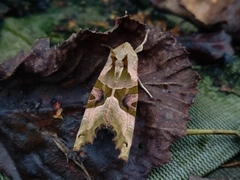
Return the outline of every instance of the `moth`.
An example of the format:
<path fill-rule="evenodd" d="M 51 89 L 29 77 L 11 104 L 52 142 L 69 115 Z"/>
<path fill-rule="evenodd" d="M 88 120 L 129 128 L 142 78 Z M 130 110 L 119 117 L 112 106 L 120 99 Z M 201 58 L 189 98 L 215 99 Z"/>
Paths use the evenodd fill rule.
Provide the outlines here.
<path fill-rule="evenodd" d="M 81 124 L 78 131 L 73 148 L 73 151 L 79 151 L 81 147 L 88 143 L 92 144 L 94 139 L 96 136 L 95 131 L 99 128 L 105 128 L 112 129 L 116 134 L 113 140 L 116 144 L 115 148 L 120 150 L 120 155 L 117 157 L 127 162 L 129 155 L 132 143 L 138 99 L 138 82 L 151 97 L 151 95 L 142 84 L 138 77 L 137 68 L 138 70 L 138 58 L 137 53 L 142 50 L 148 36 L 148 30 L 143 41 L 135 50 L 134 50 L 130 43 L 126 42 L 114 48 L 109 47 L 110 51 L 108 59 L 97 80 L 92 90 L 88 100 Z"/>

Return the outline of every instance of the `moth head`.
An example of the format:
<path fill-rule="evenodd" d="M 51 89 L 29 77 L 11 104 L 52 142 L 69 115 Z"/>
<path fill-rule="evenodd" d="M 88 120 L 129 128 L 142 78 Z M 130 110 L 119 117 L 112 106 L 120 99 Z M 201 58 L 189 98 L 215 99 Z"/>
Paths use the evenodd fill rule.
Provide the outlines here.
<path fill-rule="evenodd" d="M 110 48 L 110 55 L 112 62 L 112 66 L 114 69 L 114 76 L 115 80 L 117 80 L 121 77 L 122 73 L 123 70 L 126 63 L 127 57 L 127 55 L 125 51 L 123 50 L 125 49 L 120 47 L 123 45 L 119 46 L 118 46 L 117 50 L 110 47 L 106 45 L 102 45 L 107 47 Z"/>
<path fill-rule="evenodd" d="M 114 68 L 115 66 L 114 73 L 114 77 L 117 79 L 119 79 L 121 75 L 124 68 L 124 60 L 121 60 L 117 59 L 114 64 L 115 65 Z"/>

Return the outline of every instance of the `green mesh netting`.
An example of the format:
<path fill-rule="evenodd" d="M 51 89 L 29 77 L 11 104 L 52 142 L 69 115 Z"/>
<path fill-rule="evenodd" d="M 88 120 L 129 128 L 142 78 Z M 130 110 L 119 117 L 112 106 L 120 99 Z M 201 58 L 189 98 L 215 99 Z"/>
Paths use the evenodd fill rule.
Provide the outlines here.
<path fill-rule="evenodd" d="M 155 168 L 150 174 L 148 179 L 178 180 L 183 179 L 189 179 L 189 175 L 196 175 L 203 176 L 215 169 L 235 155 L 240 152 L 240 139 L 235 136 L 209 135 L 194 135 L 190 136 L 186 136 L 171 146 L 172 157 L 172 162 L 160 167 Z M 188 128 L 209 129 L 237 129 L 240 124 L 240 97 L 233 95 L 229 95 L 211 100 L 211 94 L 206 95 L 200 92 L 195 99 L 195 104 L 191 107 L 190 112 L 192 119 L 188 124 Z"/>

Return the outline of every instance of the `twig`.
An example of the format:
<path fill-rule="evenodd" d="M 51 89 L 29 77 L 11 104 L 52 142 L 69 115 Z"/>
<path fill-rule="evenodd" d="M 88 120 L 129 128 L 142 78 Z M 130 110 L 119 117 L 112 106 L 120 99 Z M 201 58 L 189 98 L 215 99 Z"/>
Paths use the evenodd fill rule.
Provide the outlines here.
<path fill-rule="evenodd" d="M 240 162 L 233 162 L 235 163 L 224 164 L 226 165 L 221 165 L 221 167 L 227 168 L 231 167 L 238 166 L 240 165 Z"/>
<path fill-rule="evenodd" d="M 238 131 L 236 130 L 229 130 L 213 129 L 187 129 L 187 134 L 190 135 L 208 135 L 212 134 L 217 135 L 238 135 Z"/>

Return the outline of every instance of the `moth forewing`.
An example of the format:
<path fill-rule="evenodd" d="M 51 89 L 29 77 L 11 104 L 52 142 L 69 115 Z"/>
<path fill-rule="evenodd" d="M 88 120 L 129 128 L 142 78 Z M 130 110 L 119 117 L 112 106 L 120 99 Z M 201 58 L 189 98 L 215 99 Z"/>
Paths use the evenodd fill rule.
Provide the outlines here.
<path fill-rule="evenodd" d="M 127 161 L 129 156 L 130 150 L 132 143 L 135 121 L 136 112 L 138 97 L 138 77 L 137 73 L 138 61 L 138 57 L 136 52 L 140 52 L 147 38 L 147 32 L 144 41 L 134 50 L 132 46 L 127 42 L 124 43 L 113 49 L 111 48 L 106 65 L 105 65 L 96 82 L 88 100 L 85 112 L 83 116 L 81 124 L 77 134 L 73 149 L 74 151 L 78 151 L 83 146 L 87 143 L 92 143 L 96 135 L 95 130 L 103 126 L 112 129 L 117 133 L 113 140 L 116 142 L 116 149 L 120 149 L 120 153 L 119 158 Z"/>

